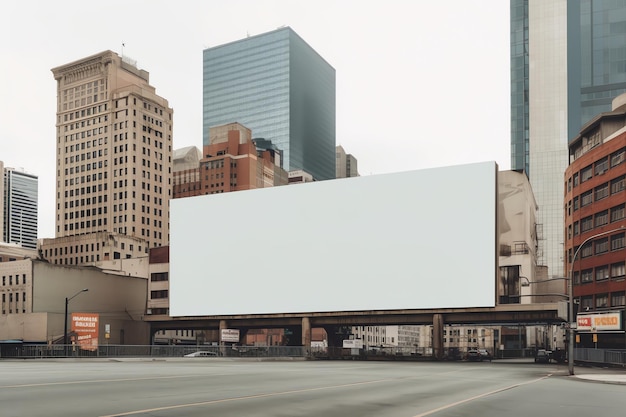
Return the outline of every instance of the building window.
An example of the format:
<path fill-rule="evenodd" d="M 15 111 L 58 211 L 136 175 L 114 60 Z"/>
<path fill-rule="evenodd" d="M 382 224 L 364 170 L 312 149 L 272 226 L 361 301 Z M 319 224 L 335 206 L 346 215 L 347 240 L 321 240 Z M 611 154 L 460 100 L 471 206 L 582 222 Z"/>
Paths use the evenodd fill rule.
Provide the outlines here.
<path fill-rule="evenodd" d="M 604 265 L 606 266 L 597 267 L 595 270 L 595 280 L 598 281 L 607 280 L 609 277 L 609 270 L 608 266 Z"/>
<path fill-rule="evenodd" d="M 626 189 L 626 176 L 624 175 L 623 175 L 611 181 L 611 194 L 616 194 Z"/>
<path fill-rule="evenodd" d="M 603 210 L 605 211 L 600 212 L 595 215 L 595 227 L 597 227 L 608 224 L 608 210 Z"/>
<path fill-rule="evenodd" d="M 608 252 L 608 238 L 604 238 L 596 241 L 595 242 L 595 250 L 596 254 L 602 254 Z"/>
<path fill-rule="evenodd" d="M 593 201 L 593 192 L 594 191 L 590 190 L 582 194 L 581 195 L 581 207 L 584 207 L 592 203 Z"/>
<path fill-rule="evenodd" d="M 620 164 L 624 161 L 624 158 L 626 153 L 626 149 L 621 149 L 611 155 L 611 167 L 614 167 Z"/>
<path fill-rule="evenodd" d="M 151 291 L 151 299 L 161 299 L 168 298 L 168 290 L 158 290 L 154 291 Z"/>
<path fill-rule="evenodd" d="M 600 175 L 604 173 L 608 170 L 608 156 L 600 160 L 595 163 L 595 175 Z"/>
<path fill-rule="evenodd" d="M 159 273 L 152 273 L 151 276 L 151 281 L 153 282 L 164 281 L 168 281 L 168 272 L 163 272 Z"/>
<path fill-rule="evenodd" d="M 617 293 L 612 293 L 611 298 L 611 305 L 612 307 L 625 306 L 626 304 L 626 293 L 624 292 L 615 292 Z"/>
<path fill-rule="evenodd" d="M 625 233 L 621 233 L 611 237 L 611 250 L 619 250 L 624 248 L 624 244 L 625 240 L 624 241 Z"/>
<path fill-rule="evenodd" d="M 595 298 L 595 307 L 598 308 L 604 308 L 608 307 L 608 294 L 597 294 Z"/>
<path fill-rule="evenodd" d="M 592 229 L 594 224 L 592 216 L 589 216 L 581 220 L 581 232 L 583 233 L 588 231 Z"/>
<path fill-rule="evenodd" d="M 583 271 L 582 270 L 581 278 L 581 282 L 584 283 L 589 283 L 593 281 L 593 271 L 592 269 L 588 269 Z"/>
<path fill-rule="evenodd" d="M 587 311 L 592 309 L 593 307 L 593 297 L 591 296 L 584 296 L 586 297 L 581 297 L 581 304 L 580 302 L 581 310 L 583 311 Z"/>
<path fill-rule="evenodd" d="M 608 197 L 609 193 L 609 187 L 608 183 L 605 183 L 595 188 L 595 200 L 597 201 L 602 199 Z"/>
<path fill-rule="evenodd" d="M 626 204 L 621 204 L 621 205 L 611 208 L 611 222 L 619 221 L 620 220 L 624 218 L 625 212 Z"/>
<path fill-rule="evenodd" d="M 626 265 L 625 261 L 620 263 L 616 263 L 611 265 L 611 277 L 614 279 L 624 278 L 626 275 Z"/>
<path fill-rule="evenodd" d="M 590 164 L 590 166 L 583 168 L 583 170 L 581 172 L 581 183 L 583 183 L 591 178 L 592 178 L 593 174 L 592 166 Z"/>

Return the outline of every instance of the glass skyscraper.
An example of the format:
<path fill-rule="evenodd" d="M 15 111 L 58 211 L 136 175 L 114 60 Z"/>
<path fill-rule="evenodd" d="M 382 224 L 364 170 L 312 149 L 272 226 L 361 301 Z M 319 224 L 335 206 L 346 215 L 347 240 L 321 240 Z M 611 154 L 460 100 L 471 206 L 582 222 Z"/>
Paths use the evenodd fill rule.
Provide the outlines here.
<path fill-rule="evenodd" d="M 29 249 L 37 249 L 37 243 L 38 211 L 38 180 L 37 176 L 5 167 L 3 181 L 3 229 L 3 241 L 9 243 L 14 243 Z"/>
<path fill-rule="evenodd" d="M 612 99 L 626 90 L 626 0 L 510 0 L 511 108 L 511 169 L 524 170 L 528 176 L 539 207 L 537 236 L 539 240 L 538 263 L 547 267 L 550 277 L 563 276 L 563 177 L 567 164 L 567 143 L 578 134 L 582 126 L 597 114 L 610 110 Z"/>
<path fill-rule="evenodd" d="M 288 171 L 303 170 L 309 173 L 317 180 L 335 179 L 335 70 L 326 61 L 289 27 L 283 27 L 274 31 L 203 50 L 203 145 L 209 145 L 209 127 L 237 122 L 251 129 L 254 137 L 269 140 L 281 150 L 283 155 L 283 168 Z"/>

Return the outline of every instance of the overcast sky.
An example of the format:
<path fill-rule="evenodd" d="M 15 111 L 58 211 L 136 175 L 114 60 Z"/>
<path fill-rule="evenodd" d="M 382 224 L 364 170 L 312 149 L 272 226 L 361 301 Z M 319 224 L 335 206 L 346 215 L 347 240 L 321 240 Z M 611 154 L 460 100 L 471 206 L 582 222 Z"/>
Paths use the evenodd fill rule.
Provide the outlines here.
<path fill-rule="evenodd" d="M 174 110 L 174 149 L 191 145 L 202 148 L 202 50 L 288 25 L 336 69 L 336 143 L 357 158 L 361 176 L 495 160 L 501 170 L 510 169 L 509 30 L 509 1 L 500 0 L 450 0 L 443 2 L 428 0 L 313 0 L 228 0 L 212 1 L 112 0 L 102 3 L 68 0 L 46 1 L 26 1 L 4 3 L 0 19 L 0 41 L 3 55 L 0 78 L 0 158 L 7 167 L 21 168 L 39 177 L 39 238 L 54 238 L 55 140 L 56 84 L 50 69 L 109 49 L 119 53 L 136 60 L 138 67 L 150 72 L 150 82 Z"/>

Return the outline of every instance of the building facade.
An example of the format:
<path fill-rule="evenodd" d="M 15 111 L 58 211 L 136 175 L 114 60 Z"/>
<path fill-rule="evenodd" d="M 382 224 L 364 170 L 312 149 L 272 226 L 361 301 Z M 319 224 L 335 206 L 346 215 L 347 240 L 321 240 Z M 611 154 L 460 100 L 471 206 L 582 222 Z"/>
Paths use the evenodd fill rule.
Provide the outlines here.
<path fill-rule="evenodd" d="M 2 222 L 0 229 L 2 232 L 2 240 L 7 243 L 14 243 L 29 249 L 37 249 L 37 243 L 38 211 L 38 177 L 27 173 L 22 170 L 18 170 L 11 168 L 4 168 L 2 162 L 0 162 L 0 169 L 3 173 L 3 178 L 2 185 L 0 186 Z"/>
<path fill-rule="evenodd" d="M 40 247 L 40 255 L 42 259 L 54 264 L 65 265 L 96 265 L 100 262 L 104 261 L 146 257 L 146 243 L 144 239 L 116 233 L 106 232 L 95 232 L 84 234 L 63 237 L 42 239 Z"/>
<path fill-rule="evenodd" d="M 342 178 L 355 177 L 359 176 L 357 159 L 351 154 L 347 154 L 342 146 L 336 146 L 336 178 Z"/>
<path fill-rule="evenodd" d="M 538 263 L 547 267 L 550 277 L 563 277 L 563 214 L 560 198 L 563 193 L 562 174 L 567 166 L 567 143 L 578 134 L 582 125 L 598 113 L 611 110 L 611 99 L 626 90 L 626 59 L 623 40 L 626 32 L 626 5 L 622 2 L 602 0 L 510 0 L 511 36 L 511 169 L 525 171 L 529 177 L 539 207 L 538 218 Z"/>
<path fill-rule="evenodd" d="M 534 283 L 541 277 L 537 267 L 537 246 L 536 223 L 537 205 L 528 179 L 523 171 L 499 171 L 498 176 L 498 195 L 499 211 L 498 215 L 500 279 L 498 283 L 498 304 L 505 304 L 518 303 L 525 304 L 534 302 L 531 291 L 535 288 L 524 287 L 523 285 L 526 281 Z"/>
<path fill-rule="evenodd" d="M 137 68 L 136 63 L 111 51 L 101 53 L 52 69 L 57 84 L 56 135 L 56 224 L 55 237 L 60 238 L 100 232 L 107 232 L 144 240 L 142 247 L 146 255 L 149 248 L 167 244 L 169 240 L 169 202 L 171 191 L 173 112 L 165 99 L 157 95 L 154 87 L 149 84 L 149 72 Z M 91 258 L 90 248 L 84 255 Z"/>
<path fill-rule="evenodd" d="M 145 313 L 147 286 L 147 280 L 142 277 L 134 277 L 115 274 L 108 274 L 98 269 L 89 267 L 70 267 L 52 264 L 38 260 L 27 258 L 10 262 L 0 262 L 0 273 L 2 280 L 0 287 L 1 312 L 0 317 L 0 340 L 16 339 L 29 343 L 64 343 L 64 300 L 86 289 L 85 293 L 72 299 L 68 306 L 68 314 L 77 313 L 99 314 L 99 332 L 100 344 L 147 344 L 149 340 L 149 325 L 142 320 Z M 105 340 L 105 327 L 109 325 L 109 338 Z"/>
<path fill-rule="evenodd" d="M 564 181 L 564 212 L 565 221 L 564 226 L 566 259 L 564 265 L 573 281 L 573 295 L 579 307 L 579 318 L 581 313 L 596 312 L 621 314 L 626 305 L 626 161 L 626 93 L 613 100 L 613 111 L 600 114 L 582 128 L 579 135 L 570 142 L 569 149 L 570 164 L 565 172 Z M 619 337 L 623 347 L 623 332 Z"/>
<path fill-rule="evenodd" d="M 226 125 L 210 127 L 211 144 L 204 146 L 203 156 L 199 155 L 196 147 L 184 148 L 175 152 L 173 175 L 173 198 L 178 198 L 270 187 L 287 184 L 287 173 L 276 163 L 280 163 L 280 152 L 268 146 L 259 148 L 253 139 L 251 130 L 238 123 L 231 123 Z"/>
<path fill-rule="evenodd" d="M 286 171 L 305 170 L 317 180 L 333 179 L 335 175 L 335 69 L 288 26 L 273 31 L 203 50 L 203 145 L 210 145 L 209 128 L 237 121 L 248 127 L 259 137 L 269 140 L 283 152 L 283 167 Z"/>

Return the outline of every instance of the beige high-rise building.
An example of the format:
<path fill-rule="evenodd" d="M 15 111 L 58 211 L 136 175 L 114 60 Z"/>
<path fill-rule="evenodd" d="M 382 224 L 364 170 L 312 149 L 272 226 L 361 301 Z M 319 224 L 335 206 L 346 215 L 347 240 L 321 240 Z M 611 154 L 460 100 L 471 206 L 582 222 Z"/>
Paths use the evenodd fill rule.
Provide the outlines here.
<path fill-rule="evenodd" d="M 46 238 L 42 247 L 44 257 L 53 263 L 72 264 L 85 260 L 104 260 L 107 256 L 136 256 L 138 251 L 147 254 L 149 248 L 167 245 L 169 240 L 169 200 L 171 196 L 173 113 L 167 100 L 157 95 L 154 87 L 149 84 L 149 72 L 137 68 L 136 63 L 111 51 L 104 52 L 52 69 L 57 85 L 56 152 L 56 201 L 55 238 L 64 238 L 65 243 Z M 133 246 L 130 252 L 103 250 L 98 237 L 89 242 L 88 236 L 82 236 L 80 247 L 67 241 L 70 236 L 97 234 L 97 232 L 107 232 L 124 240 L 131 239 Z"/>
<path fill-rule="evenodd" d="M 336 178 L 344 178 L 355 177 L 359 176 L 357 164 L 357 160 L 352 154 L 347 154 L 342 146 L 336 146 Z"/>

